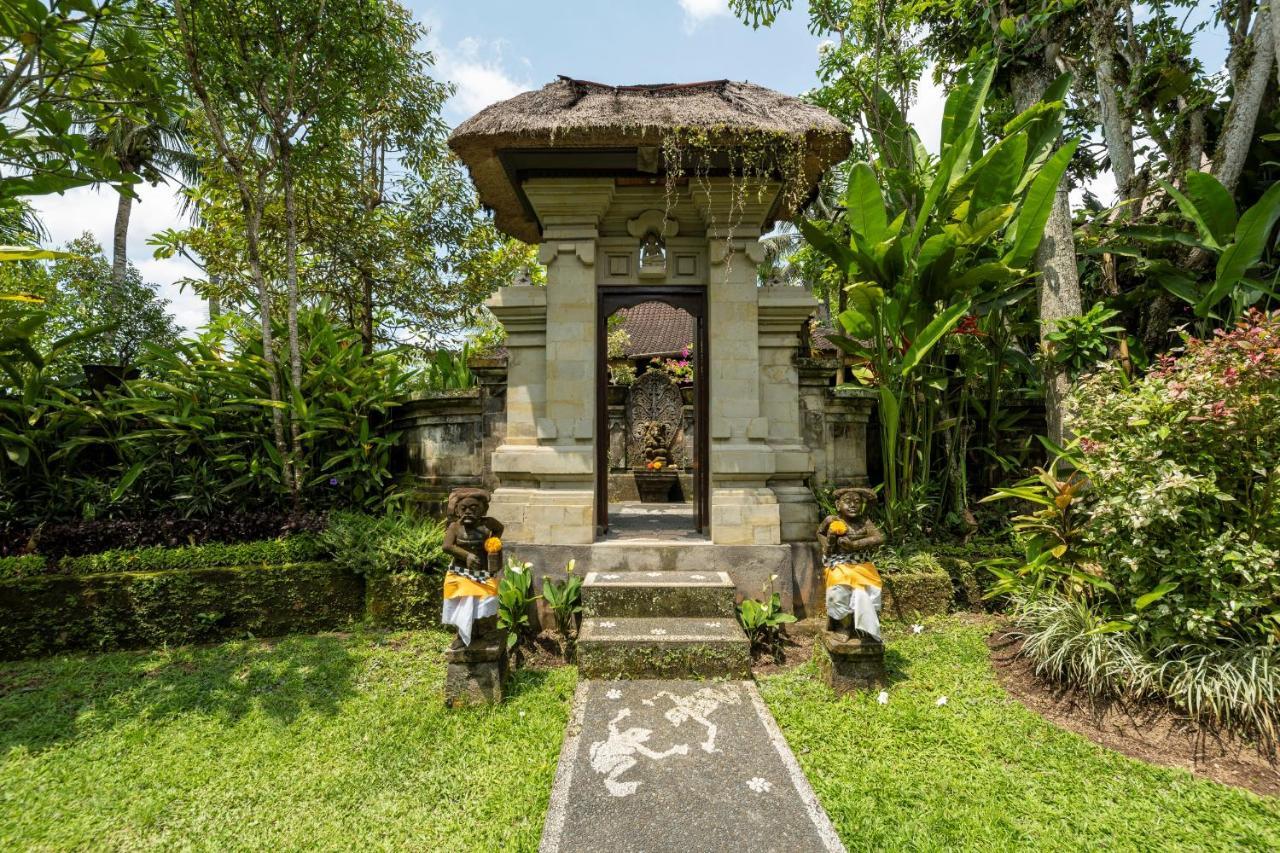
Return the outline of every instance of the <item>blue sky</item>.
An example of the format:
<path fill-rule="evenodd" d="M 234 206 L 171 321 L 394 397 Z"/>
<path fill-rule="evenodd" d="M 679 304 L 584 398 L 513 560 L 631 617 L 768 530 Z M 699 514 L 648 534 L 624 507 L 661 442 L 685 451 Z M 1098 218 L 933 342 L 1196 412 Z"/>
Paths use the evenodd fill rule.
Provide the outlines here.
<path fill-rule="evenodd" d="M 792 95 L 815 86 L 819 39 L 809 34 L 804 0 L 768 29 L 753 30 L 730 15 L 726 0 L 646 0 L 626 3 L 615 0 L 402 0 L 429 29 L 427 45 L 437 59 L 437 75 L 456 84 L 458 92 L 445 108 L 445 118 L 454 125 L 493 102 L 545 84 L 560 74 L 612 84 L 695 81 L 724 78 L 754 82 Z M 184 259 L 156 260 L 146 242 L 152 233 L 182 224 L 170 186 L 142 187 L 132 215 L 128 255 L 146 280 L 158 283 L 180 325 L 193 330 L 206 320 L 206 306 L 190 292 L 181 292 L 174 282 L 199 272 Z M 116 198 L 113 190 L 88 188 L 39 199 L 37 206 L 56 246 L 90 230 L 105 247 L 110 245 Z M 925 80 L 910 116 L 927 146 L 935 148 L 944 92 Z M 1219 31 L 1198 38 L 1198 50 L 1208 69 L 1220 68 L 1226 47 Z M 1207 7 L 1193 16 L 1210 14 Z M 1103 195 L 1109 187 L 1094 188 Z"/>

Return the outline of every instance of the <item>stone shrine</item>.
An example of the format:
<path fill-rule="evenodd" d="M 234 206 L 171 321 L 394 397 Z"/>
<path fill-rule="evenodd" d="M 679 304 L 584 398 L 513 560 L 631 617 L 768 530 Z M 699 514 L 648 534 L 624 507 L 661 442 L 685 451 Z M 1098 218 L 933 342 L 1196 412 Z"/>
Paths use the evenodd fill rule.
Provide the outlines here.
<path fill-rule="evenodd" d="M 693 84 L 614 87 L 563 77 L 543 88 L 491 106 L 459 126 L 450 139 L 502 232 L 539 245 L 539 259 L 547 268 L 547 287 L 513 285 L 501 288 L 488 305 L 507 330 L 506 431 L 491 457 L 494 514 L 509 522 L 506 540 L 512 549 L 539 564 L 530 548 L 592 545 L 605 539 L 611 525 L 602 487 L 608 473 L 607 432 L 603 317 L 620 307 L 658 299 L 688 310 L 697 322 L 698 412 L 691 468 L 697 530 L 715 545 L 773 547 L 796 543 L 810 551 L 817 510 L 810 488 L 815 462 L 801 422 L 799 359 L 803 331 L 817 303 L 804 287 L 759 285 L 756 270 L 764 255 L 758 238 L 813 193 L 824 170 L 848 154 L 848 129 L 817 107 L 752 84 L 721 81 Z M 749 177 L 733 172 L 731 151 L 769 139 L 803 185 L 802 197 L 784 191 L 786 169 L 769 164 Z M 703 172 L 671 178 L 667 162 L 676 135 L 693 130 L 711 147 Z M 780 552 L 769 560 L 790 566 L 793 558 Z"/>

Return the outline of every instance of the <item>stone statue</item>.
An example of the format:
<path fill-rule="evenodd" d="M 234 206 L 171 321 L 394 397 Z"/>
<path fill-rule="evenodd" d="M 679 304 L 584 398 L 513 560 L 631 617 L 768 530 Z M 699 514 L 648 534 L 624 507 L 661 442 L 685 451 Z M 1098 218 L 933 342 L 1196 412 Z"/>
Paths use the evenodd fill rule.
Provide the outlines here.
<path fill-rule="evenodd" d="M 671 457 L 670 446 L 674 431 L 671 425 L 662 421 L 651 420 L 640 423 L 637 428 L 642 445 L 646 463 L 661 462 L 663 466 L 671 465 Z"/>
<path fill-rule="evenodd" d="M 455 649 L 471 645 L 473 638 L 496 632 L 498 577 L 501 571 L 503 525 L 487 514 L 490 501 L 488 492 L 477 488 L 456 488 L 450 494 L 447 505 L 448 521 L 442 549 L 452 560 L 444 579 L 443 623 L 456 626 L 458 634 L 453 644 Z"/>
<path fill-rule="evenodd" d="M 851 640 L 860 636 L 880 642 L 879 614 L 881 609 L 882 580 L 870 559 L 873 551 L 885 543 L 884 535 L 868 516 L 877 499 L 875 492 L 866 488 L 851 487 L 837 490 L 834 494 L 838 514 L 826 517 L 818 528 L 817 534 L 823 550 L 828 621 L 827 631 L 842 634 Z"/>

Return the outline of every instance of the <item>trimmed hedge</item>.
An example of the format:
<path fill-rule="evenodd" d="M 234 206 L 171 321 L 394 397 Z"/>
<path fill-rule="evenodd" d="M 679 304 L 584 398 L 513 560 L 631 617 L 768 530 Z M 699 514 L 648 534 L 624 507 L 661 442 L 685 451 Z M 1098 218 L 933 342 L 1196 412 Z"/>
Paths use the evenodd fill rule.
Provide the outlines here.
<path fill-rule="evenodd" d="M 46 576 L 0 581 L 0 659 L 45 655 L 75 649 L 102 650 L 218 641 L 248 635 L 265 636 L 334 630 L 364 618 L 366 586 L 358 575 L 332 563 L 304 563 L 284 566 L 232 567 L 154 572 L 125 572 L 84 576 Z"/>
<path fill-rule="evenodd" d="M 890 617 L 902 620 L 945 614 L 951 610 L 953 595 L 951 578 L 941 570 L 934 572 L 904 573 L 893 573 L 883 574 L 882 611 Z"/>
<path fill-rule="evenodd" d="M 173 548 L 213 542 L 229 543 L 276 539 L 298 533 L 319 533 L 325 528 L 326 516 L 318 513 L 233 513 L 210 519 L 162 518 L 132 519 L 98 519 L 87 521 L 46 524 L 34 529 L 19 528 L 0 521 L 0 554 L 39 553 L 52 560 L 116 550 L 158 546 Z"/>
<path fill-rule="evenodd" d="M 42 555 L 31 555 L 0 557 L 0 579 L 25 577 L 45 573 L 47 566 L 47 561 Z"/>
<path fill-rule="evenodd" d="M 96 554 L 62 558 L 56 565 L 61 574 L 81 575 L 128 571 L 134 572 L 188 570 L 207 568 L 281 565 L 324 560 L 328 555 L 327 550 L 317 537 L 309 534 L 301 534 L 281 539 L 227 544 L 217 543 L 177 548 L 153 547 L 138 549 L 109 551 Z"/>
<path fill-rule="evenodd" d="M 371 625 L 388 630 L 416 630 L 439 626 L 442 613 L 443 579 L 441 574 L 416 572 L 402 572 L 369 577 L 366 581 L 366 612 Z"/>

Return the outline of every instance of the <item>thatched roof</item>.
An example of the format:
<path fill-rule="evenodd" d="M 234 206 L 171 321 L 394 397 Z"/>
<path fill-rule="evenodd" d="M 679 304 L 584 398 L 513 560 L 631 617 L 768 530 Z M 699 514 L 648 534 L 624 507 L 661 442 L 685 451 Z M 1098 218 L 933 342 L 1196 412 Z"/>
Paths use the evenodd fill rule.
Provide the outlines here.
<path fill-rule="evenodd" d="M 723 80 L 698 83 L 613 86 L 562 77 L 540 89 L 489 106 L 459 126 L 452 134 L 448 144 L 468 166 L 483 204 L 495 211 L 498 229 L 531 243 L 540 240 L 540 227 L 518 188 L 519 166 L 513 163 L 513 151 L 528 157 L 529 152 L 594 153 L 593 174 L 653 172 L 638 167 L 635 149 L 659 146 L 670 130 L 705 130 L 716 145 L 732 144 L 735 134 L 762 133 L 786 135 L 804 144 L 804 177 L 812 191 L 827 167 L 845 158 L 850 150 L 849 130 L 821 108 L 757 85 Z M 544 175 L 549 168 L 545 156 L 538 162 Z M 777 210 L 773 218 L 789 216 L 793 211 Z M 616 152 L 611 158 L 599 152 Z"/>

